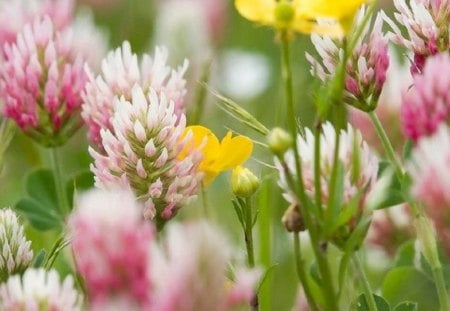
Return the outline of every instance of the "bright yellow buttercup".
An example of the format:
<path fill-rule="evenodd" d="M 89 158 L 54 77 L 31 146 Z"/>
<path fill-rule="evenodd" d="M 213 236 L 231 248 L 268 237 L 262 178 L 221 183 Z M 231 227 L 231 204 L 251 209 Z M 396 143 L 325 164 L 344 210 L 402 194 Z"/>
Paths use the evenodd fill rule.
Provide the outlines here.
<path fill-rule="evenodd" d="M 207 185 L 214 180 L 214 178 L 222 172 L 236 167 L 246 161 L 250 156 L 253 150 L 253 143 L 247 136 L 238 136 L 232 137 L 231 131 L 229 131 L 220 143 L 218 139 L 211 130 L 202 126 L 190 126 L 185 129 L 185 135 L 190 131 L 193 133 L 192 144 L 187 146 L 187 148 L 199 148 L 200 146 L 203 154 L 203 158 L 199 166 L 199 170 L 205 174 L 203 181 L 204 185 Z M 183 151 L 179 157 L 184 158 L 185 151 Z"/>
<path fill-rule="evenodd" d="M 343 25 L 353 18 L 357 10 L 366 0 L 282 0 L 278 1 L 274 0 L 235 0 L 235 4 L 237 9 L 241 15 L 249 20 L 265 25 L 271 26 L 281 30 L 286 30 L 304 33 L 316 33 L 333 37 L 339 37 L 344 35 L 345 31 Z M 330 22 L 318 24 L 318 19 L 326 19 L 330 19 Z"/>

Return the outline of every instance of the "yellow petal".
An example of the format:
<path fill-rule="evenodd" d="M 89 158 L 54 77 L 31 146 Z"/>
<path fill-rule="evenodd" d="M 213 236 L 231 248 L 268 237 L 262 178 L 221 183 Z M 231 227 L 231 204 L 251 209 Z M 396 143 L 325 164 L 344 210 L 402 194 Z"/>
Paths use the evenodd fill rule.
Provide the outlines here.
<path fill-rule="evenodd" d="M 298 32 L 309 34 L 313 33 L 326 36 L 333 38 L 340 38 L 344 36 L 344 30 L 341 24 L 336 22 L 331 22 L 328 24 L 319 24 L 306 18 L 297 17 L 292 24 L 292 29 Z"/>
<path fill-rule="evenodd" d="M 216 157 L 220 150 L 220 146 L 219 142 L 217 138 L 212 131 L 205 127 L 195 125 L 197 126 L 190 126 L 186 127 L 182 135 L 183 139 L 190 131 L 192 134 L 192 138 L 190 142 L 186 144 L 184 148 L 178 156 L 179 160 L 185 158 L 189 152 L 193 149 L 200 148 L 198 147 L 203 146 L 201 150 L 203 155 L 202 164 L 206 162 L 210 162 L 212 157 Z"/>
<path fill-rule="evenodd" d="M 236 8 L 241 15 L 247 19 L 251 21 L 258 22 L 264 24 L 274 24 L 274 12 L 276 4 L 276 0 L 235 0 L 235 4 Z"/>
<path fill-rule="evenodd" d="M 243 163 L 251 156 L 253 149 L 253 143 L 248 137 L 242 136 L 231 137 L 231 132 L 229 132 L 222 141 L 220 155 L 217 161 L 221 171 L 231 169 Z"/>
<path fill-rule="evenodd" d="M 366 0 L 313 0 L 315 1 L 307 0 L 295 0 L 297 7 L 305 14 L 311 18 L 333 18 L 339 20 L 353 16 L 361 5 L 370 1 Z"/>

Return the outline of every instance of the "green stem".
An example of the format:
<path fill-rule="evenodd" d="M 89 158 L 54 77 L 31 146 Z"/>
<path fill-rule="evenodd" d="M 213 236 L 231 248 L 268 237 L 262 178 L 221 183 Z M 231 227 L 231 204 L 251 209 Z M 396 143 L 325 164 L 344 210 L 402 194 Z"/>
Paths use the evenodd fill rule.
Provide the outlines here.
<path fill-rule="evenodd" d="M 251 198 L 246 198 L 245 203 L 245 212 L 244 210 L 245 218 L 245 226 L 244 230 L 245 240 L 247 252 L 248 264 L 251 269 L 255 266 L 254 252 L 253 243 L 253 231 L 252 233 L 253 226 L 252 207 L 252 203 Z"/>
<path fill-rule="evenodd" d="M 372 123 L 376 131 L 378 136 L 381 141 L 386 153 L 388 158 L 394 166 L 396 174 L 399 180 L 402 180 L 403 176 L 403 170 L 401 165 L 396 155 L 393 147 L 380 121 L 378 117 L 374 111 L 368 113 Z"/>
<path fill-rule="evenodd" d="M 282 59 L 283 77 L 285 88 L 285 92 L 288 120 L 289 129 L 294 141 L 294 152 L 296 175 L 298 179 L 296 184 L 284 162 L 285 171 L 290 187 L 297 195 L 300 202 L 298 207 L 303 217 L 311 239 L 311 243 L 318 265 L 322 279 L 323 288 L 321 287 L 324 293 L 325 301 L 328 311 L 338 311 L 338 304 L 335 289 L 334 291 L 333 281 L 331 276 L 331 272 L 326 254 L 321 248 L 317 231 L 308 209 L 310 205 L 305 192 L 302 175 L 302 171 L 299 152 L 297 145 L 298 140 L 293 95 L 292 72 L 290 58 L 290 44 L 287 32 L 281 33 L 282 41 Z M 283 163 L 285 159 L 280 159 Z"/>
<path fill-rule="evenodd" d="M 433 275 L 438 293 L 439 300 L 441 308 L 441 311 L 449 311 L 450 309 L 450 305 L 448 297 L 448 295 L 445 283 L 442 268 L 439 264 L 439 266 L 432 269 Z"/>
<path fill-rule="evenodd" d="M 296 265 L 296 269 L 299 280 L 303 287 L 304 292 L 309 306 L 312 311 L 318 311 L 318 308 L 315 303 L 309 283 L 305 271 L 304 263 L 301 254 L 301 250 L 299 232 L 294 232 L 294 252 Z"/>
<path fill-rule="evenodd" d="M 66 193 L 62 176 L 61 171 L 60 161 L 57 148 L 50 148 L 50 154 L 52 169 L 54 176 L 55 187 L 58 204 L 61 215 L 65 216 L 70 212 L 69 207 L 67 201 Z"/>
<path fill-rule="evenodd" d="M 377 308 L 372 289 L 364 270 L 364 268 L 362 264 L 358 255 L 354 253 L 353 258 L 353 260 L 357 270 L 359 274 L 363 289 L 367 304 L 368 304 L 369 311 L 377 311 Z"/>

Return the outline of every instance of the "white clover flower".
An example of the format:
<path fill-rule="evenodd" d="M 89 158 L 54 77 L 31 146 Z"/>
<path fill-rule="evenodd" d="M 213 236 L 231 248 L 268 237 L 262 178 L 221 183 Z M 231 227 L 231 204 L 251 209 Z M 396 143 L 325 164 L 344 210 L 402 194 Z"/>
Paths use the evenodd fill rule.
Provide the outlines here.
<path fill-rule="evenodd" d="M 23 276 L 17 275 L 11 276 L 6 282 L 0 285 L 0 310 L 5 311 L 15 311 L 19 310 L 28 311 L 81 311 L 81 297 L 74 288 L 73 279 L 70 275 L 61 283 L 59 275 L 55 270 L 47 271 L 43 269 L 27 269 Z"/>
<path fill-rule="evenodd" d="M 0 281 L 6 280 L 9 275 L 23 272 L 29 265 L 33 257 L 33 253 L 31 249 L 31 241 L 26 240 L 23 227 L 19 222 L 17 215 L 10 209 L 0 209 Z"/>

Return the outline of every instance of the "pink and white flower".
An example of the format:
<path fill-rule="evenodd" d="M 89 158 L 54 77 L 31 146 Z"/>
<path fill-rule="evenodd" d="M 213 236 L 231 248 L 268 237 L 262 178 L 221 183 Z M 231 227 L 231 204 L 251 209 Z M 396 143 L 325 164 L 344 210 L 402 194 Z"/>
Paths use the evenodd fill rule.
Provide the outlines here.
<path fill-rule="evenodd" d="M 150 223 L 143 221 L 141 213 L 142 206 L 136 202 L 133 194 L 129 191 L 115 189 L 110 191 L 94 190 L 80 197 L 76 203 L 76 209 L 70 217 L 68 223 L 69 233 L 72 243 L 76 268 L 85 281 L 93 310 L 107 310 L 106 306 L 112 301 L 118 302 L 144 310 L 149 306 L 152 291 L 150 277 L 149 264 L 153 229 Z"/>
<path fill-rule="evenodd" d="M 80 94 L 86 82 L 86 76 L 83 70 L 83 59 L 74 53 L 72 42 L 72 34 L 69 30 L 60 32 L 55 27 L 50 18 L 46 16 L 35 20 L 32 24 L 27 24 L 17 38 L 16 42 L 12 44 L 7 43 L 3 47 L 4 60 L 0 70 L 0 95 L 3 102 L 3 112 L 6 117 L 13 119 L 24 132 L 45 146 L 57 146 L 62 144 L 81 127 L 82 123 L 79 116 L 82 101 Z"/>
<path fill-rule="evenodd" d="M 75 311 L 81 311 L 82 301 L 81 297 L 75 289 L 72 276 L 67 276 L 61 284 L 59 274 L 54 270 L 47 271 L 43 269 L 35 269 L 29 268 L 22 276 L 18 274 L 10 277 L 6 282 L 0 285 L 0 309 L 6 311 L 29 310 Z M 41 308 L 45 305 L 45 309 Z"/>
<path fill-rule="evenodd" d="M 421 137 L 430 135 L 437 131 L 440 125 L 449 122 L 450 118 L 450 98 L 449 94 L 450 82 L 450 77 L 442 72 L 450 72 L 450 57 L 446 52 L 429 58 L 424 66 L 422 74 L 413 76 L 413 86 L 403 93 L 403 104 L 401 108 L 401 119 L 404 134 L 410 139 L 417 142 Z"/>
<path fill-rule="evenodd" d="M 129 42 L 124 42 L 122 47 L 110 52 L 102 62 L 101 74 L 96 76 L 89 67 L 85 67 L 88 78 L 88 82 L 82 96 L 84 102 L 82 116 L 88 128 L 89 141 L 100 151 L 104 151 L 100 135 L 101 129 L 113 131 L 112 119 L 115 112 L 114 107 L 115 98 L 131 99 L 132 89 L 138 83 L 146 94 L 152 89 L 158 94 L 164 93 L 168 100 L 173 101 L 175 114 L 179 117 L 184 111 L 184 96 L 186 92 L 185 86 L 186 82 L 183 77 L 188 65 L 187 60 L 176 70 L 171 68 L 167 65 L 168 53 L 166 49 L 157 47 L 153 58 L 146 54 L 143 57 L 142 61 L 139 61 L 137 55 L 132 53 Z"/>
<path fill-rule="evenodd" d="M 95 161 L 91 168 L 95 175 L 97 186 L 103 188 L 128 187 L 132 189 L 137 197 L 145 204 L 145 218 L 156 218 L 158 226 L 162 225 L 176 214 L 177 210 L 195 197 L 201 183 L 202 175 L 197 169 L 202 157 L 200 151 L 195 149 L 180 160 L 179 156 L 185 145 L 190 140 L 192 135 L 183 136 L 186 123 L 184 114 L 177 115 L 175 111 L 175 103 L 163 92 L 158 93 L 152 87 L 147 94 L 140 86 L 135 85 L 131 91 L 129 101 L 123 96 L 114 100 L 114 114 L 111 120 L 112 129 L 102 129 L 100 133 L 101 143 L 105 154 L 96 151 L 91 146 L 89 150 Z"/>

